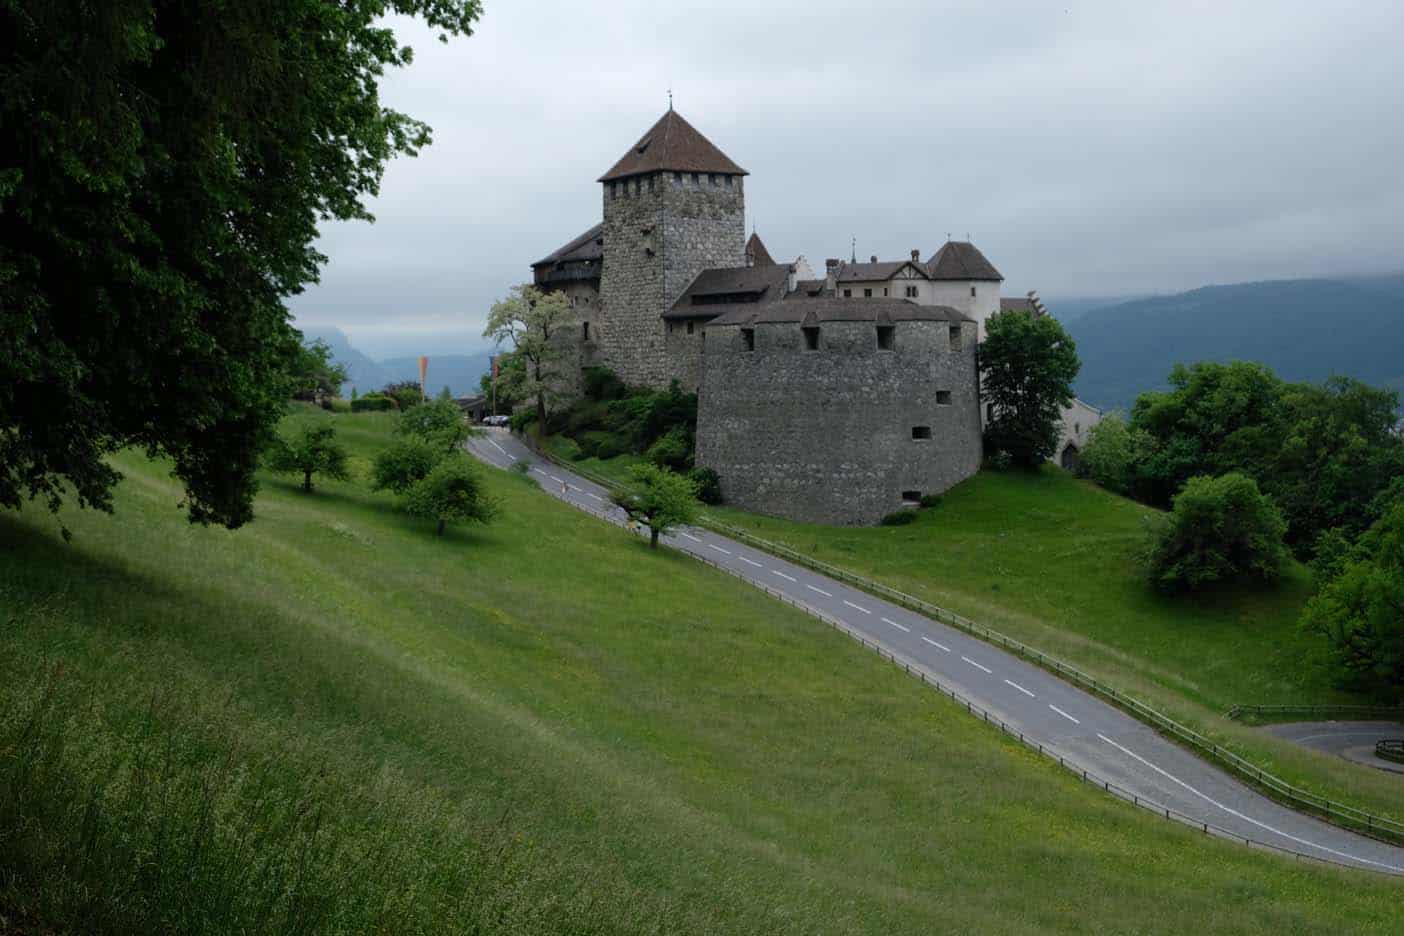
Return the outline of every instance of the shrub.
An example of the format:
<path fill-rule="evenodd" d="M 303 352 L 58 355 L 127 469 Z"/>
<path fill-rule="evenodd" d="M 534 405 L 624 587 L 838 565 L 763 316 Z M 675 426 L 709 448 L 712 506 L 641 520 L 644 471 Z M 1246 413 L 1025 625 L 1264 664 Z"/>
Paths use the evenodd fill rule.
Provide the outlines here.
<path fill-rule="evenodd" d="M 582 450 L 580 445 L 575 440 L 568 437 L 560 437 L 556 443 L 556 454 L 563 458 L 566 458 L 573 461 L 578 461 L 582 460 L 586 457 Z"/>
<path fill-rule="evenodd" d="M 933 508 L 939 506 L 943 500 L 941 494 L 925 494 L 920 499 L 919 503 L 922 508 Z"/>
<path fill-rule="evenodd" d="M 513 461 L 508 470 L 515 474 L 523 476 L 529 476 L 531 465 L 527 459 L 518 459 Z"/>
<path fill-rule="evenodd" d="M 404 381 L 386 385 L 381 393 L 395 400 L 400 410 L 408 410 L 423 403 L 425 398 L 418 383 L 411 381 Z"/>
<path fill-rule="evenodd" d="M 445 453 L 459 449 L 472 432 L 460 408 L 450 399 L 438 399 L 415 406 L 401 415 L 396 430 L 402 436 L 420 439 L 437 450 Z"/>
<path fill-rule="evenodd" d="M 880 525 L 885 526 L 899 526 L 911 524 L 916 521 L 918 517 L 918 512 L 914 509 L 908 508 L 904 508 L 886 515 L 880 520 Z"/>
<path fill-rule="evenodd" d="M 674 427 L 650 445 L 645 454 L 649 461 L 656 465 L 679 471 L 685 471 L 690 468 L 693 458 L 692 442 L 685 427 L 680 425 Z"/>
<path fill-rule="evenodd" d="M 415 484 L 427 476 L 443 453 L 422 438 L 408 437 L 400 440 L 375 457 L 372 472 L 372 490 L 390 490 L 398 494 L 404 494 Z"/>
<path fill-rule="evenodd" d="M 317 474 L 343 481 L 349 479 L 348 453 L 335 439 L 335 431 L 330 425 L 307 425 L 290 442 L 280 437 L 275 440 L 266 456 L 267 466 L 273 471 L 285 473 L 299 473 L 303 475 L 303 490 L 309 493 L 313 491 L 313 477 Z"/>
<path fill-rule="evenodd" d="M 1169 519 L 1153 532 L 1146 558 L 1149 578 L 1154 587 L 1165 592 L 1187 591 L 1236 580 L 1274 581 L 1287 555 L 1283 542 L 1285 523 L 1271 500 L 1260 492 L 1255 481 L 1239 473 L 1230 473 L 1218 477 L 1195 476 L 1175 498 Z"/>
<path fill-rule="evenodd" d="M 605 401 L 621 399 L 628 393 L 627 386 L 609 368 L 601 366 L 583 368 L 582 375 L 584 395 L 590 400 Z"/>
<path fill-rule="evenodd" d="M 611 432 L 595 430 L 583 434 L 578 442 L 586 457 L 594 457 L 603 460 L 607 460 L 630 451 L 626 440 Z"/>
<path fill-rule="evenodd" d="M 364 412 L 394 410 L 399 408 L 398 403 L 392 398 L 378 392 L 374 392 L 353 399 L 351 403 L 351 412 Z"/>
<path fill-rule="evenodd" d="M 695 467 L 688 472 L 688 477 L 696 487 L 698 500 L 707 505 L 719 505 L 722 501 L 720 482 L 719 476 L 715 470 L 707 467 Z"/>
<path fill-rule="evenodd" d="M 464 453 L 458 452 L 442 458 L 426 476 L 411 487 L 403 505 L 406 512 L 413 516 L 436 521 L 436 535 L 442 536 L 448 523 L 476 522 L 488 523 L 497 515 L 497 505 L 484 492 L 479 474 L 472 459 Z"/>
<path fill-rule="evenodd" d="M 1092 480 L 1108 490 L 1125 495 L 1131 493 L 1134 485 L 1138 452 L 1148 445 L 1149 440 L 1141 429 L 1133 433 L 1120 413 L 1114 412 L 1108 414 L 1089 430 L 1088 442 L 1081 451 L 1077 473 Z"/>
<path fill-rule="evenodd" d="M 509 424 L 511 431 L 518 433 L 524 432 L 537 421 L 537 415 L 535 411 L 531 409 L 524 409 L 513 413 L 510 417 Z"/>

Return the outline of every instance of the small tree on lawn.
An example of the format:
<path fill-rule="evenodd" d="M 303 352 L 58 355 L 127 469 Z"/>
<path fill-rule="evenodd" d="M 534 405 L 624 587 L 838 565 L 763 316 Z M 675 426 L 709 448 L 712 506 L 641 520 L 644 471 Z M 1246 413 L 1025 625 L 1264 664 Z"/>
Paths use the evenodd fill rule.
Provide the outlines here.
<path fill-rule="evenodd" d="M 275 441 L 267 458 L 268 468 L 279 473 L 303 473 L 303 491 L 313 492 L 313 476 L 319 474 L 337 480 L 348 480 L 347 451 L 335 441 L 335 429 L 326 425 L 303 426 L 291 442 L 280 437 Z"/>
<path fill-rule="evenodd" d="M 1058 443 L 1061 412 L 1072 400 L 1072 383 L 1081 368 L 1074 342 L 1057 320 L 1049 316 L 1034 316 L 1024 311 L 1012 310 L 994 315 L 986 322 L 986 337 L 979 347 L 982 399 L 993 406 L 993 418 L 986 429 L 987 446 L 993 451 L 1006 451 L 1016 464 L 1036 468 L 1054 452 Z"/>
<path fill-rule="evenodd" d="M 1283 540 L 1286 525 L 1271 499 L 1262 494 L 1253 480 L 1241 474 L 1231 473 L 1217 477 L 1199 476 L 1190 479 L 1174 500 L 1171 514 L 1163 526 L 1153 533 L 1147 559 L 1150 581 L 1157 589 L 1167 592 L 1192 591 L 1211 585 L 1245 579 L 1269 582 L 1276 579 L 1287 556 Z"/>
<path fill-rule="evenodd" d="M 410 487 L 404 503 L 405 510 L 409 515 L 436 521 L 436 535 L 442 536 L 448 523 L 489 522 L 497 515 L 497 504 L 484 492 L 480 476 L 469 456 L 463 453 L 455 453 L 442 458 L 424 478 Z"/>
<path fill-rule="evenodd" d="M 511 295 L 491 306 L 484 335 L 500 343 L 509 342 L 524 366 L 520 386 L 512 388 L 511 392 L 525 398 L 535 397 L 538 426 L 545 427 L 549 402 L 554 402 L 559 395 L 557 388 L 565 352 L 557 338 L 560 330 L 574 322 L 574 316 L 567 299 L 562 292 L 544 292 L 529 284 L 512 286 Z M 504 375 L 499 371 L 499 383 Z"/>
<path fill-rule="evenodd" d="M 402 413 L 397 424 L 397 432 L 402 436 L 420 439 L 442 453 L 457 451 L 473 432 L 458 405 L 450 399 L 437 399 L 414 407 Z"/>
<path fill-rule="evenodd" d="M 374 458 L 372 473 L 372 490 L 389 490 L 397 494 L 405 494 L 417 483 L 427 477 L 444 453 L 423 439 L 416 437 L 407 437 L 397 441 Z"/>
<path fill-rule="evenodd" d="M 650 546 L 656 548 L 660 535 L 678 526 L 693 522 L 697 512 L 696 485 L 691 479 L 652 464 L 642 463 L 630 467 L 628 480 L 612 496 L 613 502 L 624 510 L 633 521 L 642 523 L 650 528 Z"/>
<path fill-rule="evenodd" d="M 339 396 L 342 385 L 349 379 L 346 366 L 334 360 L 329 346 L 320 338 L 309 344 L 301 345 L 291 365 L 289 376 L 292 383 L 292 392 L 295 399 L 319 402 L 325 397 Z"/>

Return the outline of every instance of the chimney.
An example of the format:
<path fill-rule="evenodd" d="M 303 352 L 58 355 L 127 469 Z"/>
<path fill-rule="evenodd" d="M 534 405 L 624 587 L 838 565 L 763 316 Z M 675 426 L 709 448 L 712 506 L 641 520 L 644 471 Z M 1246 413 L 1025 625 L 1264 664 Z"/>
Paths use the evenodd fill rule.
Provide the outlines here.
<path fill-rule="evenodd" d="M 790 264 L 788 270 L 786 293 L 787 295 L 796 291 L 798 278 L 797 271 L 797 264 Z"/>
<path fill-rule="evenodd" d="M 877 255 L 870 255 L 870 263 L 876 264 L 878 261 Z"/>
<path fill-rule="evenodd" d="M 836 291 L 836 276 L 842 261 L 835 258 L 828 258 L 825 262 L 826 271 L 824 291 L 828 295 L 833 295 Z"/>
<path fill-rule="evenodd" d="M 917 248 L 910 251 L 911 261 L 914 263 L 919 263 L 920 252 Z"/>

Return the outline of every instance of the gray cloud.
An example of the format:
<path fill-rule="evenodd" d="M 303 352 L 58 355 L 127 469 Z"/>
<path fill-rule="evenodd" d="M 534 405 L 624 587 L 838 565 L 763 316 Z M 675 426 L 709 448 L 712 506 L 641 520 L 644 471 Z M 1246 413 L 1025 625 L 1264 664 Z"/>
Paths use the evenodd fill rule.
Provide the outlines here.
<path fill-rule="evenodd" d="M 332 258 L 321 282 L 292 302 L 300 323 L 339 325 L 372 354 L 460 351 L 474 343 L 489 304 L 530 274 L 528 265 L 598 220 L 602 197 L 594 180 L 660 115 L 672 86 L 679 111 L 748 171 L 747 210 L 777 258 L 846 256 L 853 236 L 860 254 L 896 258 L 969 233 L 1006 276 L 1010 293 L 1036 287 L 1049 296 L 1171 291 L 1212 282 L 1401 269 L 1403 240 L 1404 70 L 1397 53 L 1404 9 L 1389 2 L 960 3 L 882 2 L 817 10 L 812 2 L 720 0 L 707 4 L 490 2 L 477 36 L 441 45 L 415 23 L 402 23 L 401 34 L 417 50 L 414 66 L 385 80 L 384 101 L 432 124 L 436 142 L 418 158 L 394 162 L 374 206 L 377 224 L 328 225 L 319 246 Z"/>

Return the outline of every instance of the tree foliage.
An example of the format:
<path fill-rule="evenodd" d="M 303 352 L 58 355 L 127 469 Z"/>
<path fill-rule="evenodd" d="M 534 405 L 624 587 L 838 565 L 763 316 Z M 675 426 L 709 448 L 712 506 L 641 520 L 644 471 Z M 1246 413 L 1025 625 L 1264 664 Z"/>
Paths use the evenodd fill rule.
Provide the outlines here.
<path fill-rule="evenodd" d="M 291 440 L 279 437 L 268 447 L 266 461 L 268 469 L 282 473 L 301 473 L 303 477 L 303 491 L 313 492 L 313 477 L 319 475 L 342 481 L 349 480 L 348 453 L 335 439 L 335 429 L 328 425 L 304 425 Z"/>
<path fill-rule="evenodd" d="M 521 399 L 535 399 L 537 424 L 544 428 L 550 408 L 561 398 L 561 381 L 564 376 L 563 364 L 565 353 L 562 330 L 574 322 L 574 314 L 565 295 L 558 291 L 542 291 L 528 283 L 513 286 L 509 296 L 492 305 L 483 335 L 500 344 L 509 344 L 523 366 L 519 371 L 513 371 L 510 378 L 519 381 L 507 390 Z M 499 393 L 503 390 L 504 373 L 499 372 Z"/>
<path fill-rule="evenodd" d="M 494 408 L 497 414 L 509 414 L 521 403 L 528 399 L 522 394 L 526 383 L 525 364 L 520 355 L 510 352 L 506 352 L 497 356 L 498 366 L 498 376 L 495 389 L 491 370 L 480 377 L 480 391 Z"/>
<path fill-rule="evenodd" d="M 427 126 L 380 104 L 377 87 L 384 70 L 410 61 L 384 17 L 389 12 L 418 16 L 443 34 L 467 34 L 480 11 L 477 0 L 260 0 L 211 6 L 158 0 L 0 0 L 0 417 L 0 506 L 39 496 L 57 511 L 66 488 L 84 505 L 109 510 L 116 475 L 103 456 L 130 444 L 170 457 L 184 485 L 190 520 L 238 526 L 251 518 L 257 459 L 282 413 L 299 344 L 283 300 L 316 279 L 323 257 L 313 247 L 319 220 L 369 218 L 363 199 L 376 193 L 388 158 L 413 153 L 430 140 Z"/>
<path fill-rule="evenodd" d="M 473 432 L 458 405 L 451 399 L 436 399 L 414 407 L 400 415 L 396 430 L 400 435 L 421 440 L 441 454 L 459 450 Z"/>
<path fill-rule="evenodd" d="M 1146 560 L 1151 583 L 1162 592 L 1196 591 L 1210 585 L 1247 580 L 1270 582 L 1276 579 L 1287 556 L 1282 540 L 1285 525 L 1273 502 L 1260 492 L 1255 482 L 1242 474 L 1232 473 L 1217 477 L 1199 476 L 1189 479 L 1174 501 L 1170 517 L 1154 532 Z"/>
<path fill-rule="evenodd" d="M 292 364 L 289 376 L 292 383 L 292 394 L 295 399 L 319 401 L 324 397 L 339 396 L 342 385 L 349 379 L 346 366 L 334 360 L 330 349 L 324 341 L 319 339 L 309 344 L 301 344 Z"/>
<path fill-rule="evenodd" d="M 409 488 L 403 504 L 404 510 L 412 516 L 435 521 L 437 535 L 442 536 L 447 524 L 471 522 L 488 523 L 497 516 L 498 506 L 484 491 L 480 474 L 472 460 L 466 453 L 457 452 L 441 458 L 424 478 Z"/>
<path fill-rule="evenodd" d="M 397 494 L 406 494 L 412 486 L 425 478 L 444 455 L 443 451 L 420 438 L 412 436 L 400 439 L 375 457 L 372 468 L 372 490 L 389 490 Z"/>
<path fill-rule="evenodd" d="M 1057 320 L 1049 316 L 1033 316 L 1021 311 L 1009 311 L 996 314 L 986 322 L 986 337 L 979 347 L 982 398 L 993 407 L 993 417 L 986 428 L 987 449 L 1007 452 L 1015 464 L 1035 468 L 1054 453 L 1059 438 L 1061 411 L 1072 402 L 1072 383 L 1081 368 L 1074 343 Z"/>
<path fill-rule="evenodd" d="M 1353 685 L 1397 700 L 1404 696 L 1404 500 L 1397 501 L 1352 547 L 1346 547 L 1342 536 L 1335 532 L 1327 537 L 1331 545 L 1318 549 L 1316 567 L 1319 589 L 1303 611 L 1302 626 L 1323 636 L 1347 678 Z"/>
<path fill-rule="evenodd" d="M 1123 416 L 1118 411 L 1106 415 L 1089 430 L 1087 443 L 1082 449 L 1078 470 L 1079 474 L 1090 478 L 1103 487 L 1120 494 L 1131 494 L 1135 486 L 1138 460 L 1149 443 L 1143 432 L 1130 430 Z"/>
<path fill-rule="evenodd" d="M 624 510 L 632 521 L 644 524 L 650 531 L 650 545 L 656 548 L 660 535 L 678 526 L 693 522 L 697 516 L 696 484 L 688 478 L 652 464 L 642 463 L 630 467 L 628 480 L 612 494 L 612 501 Z"/>
<path fill-rule="evenodd" d="M 424 402 L 425 397 L 418 381 L 400 381 L 386 384 L 380 394 L 395 401 L 396 407 L 402 411 L 409 411 Z"/>
<path fill-rule="evenodd" d="M 1372 387 L 1348 378 L 1334 377 L 1321 385 L 1284 383 L 1264 366 L 1247 362 L 1203 363 L 1172 370 L 1169 391 L 1143 394 L 1136 402 L 1129 427 L 1134 458 L 1129 473 L 1130 493 L 1152 504 L 1166 505 L 1191 475 L 1239 472 L 1252 477 L 1280 508 L 1287 523 L 1286 541 L 1305 555 L 1322 532 L 1335 527 L 1354 537 L 1380 516 L 1391 484 L 1404 474 L 1404 440 L 1394 430 L 1399 401 L 1397 392 Z"/>

